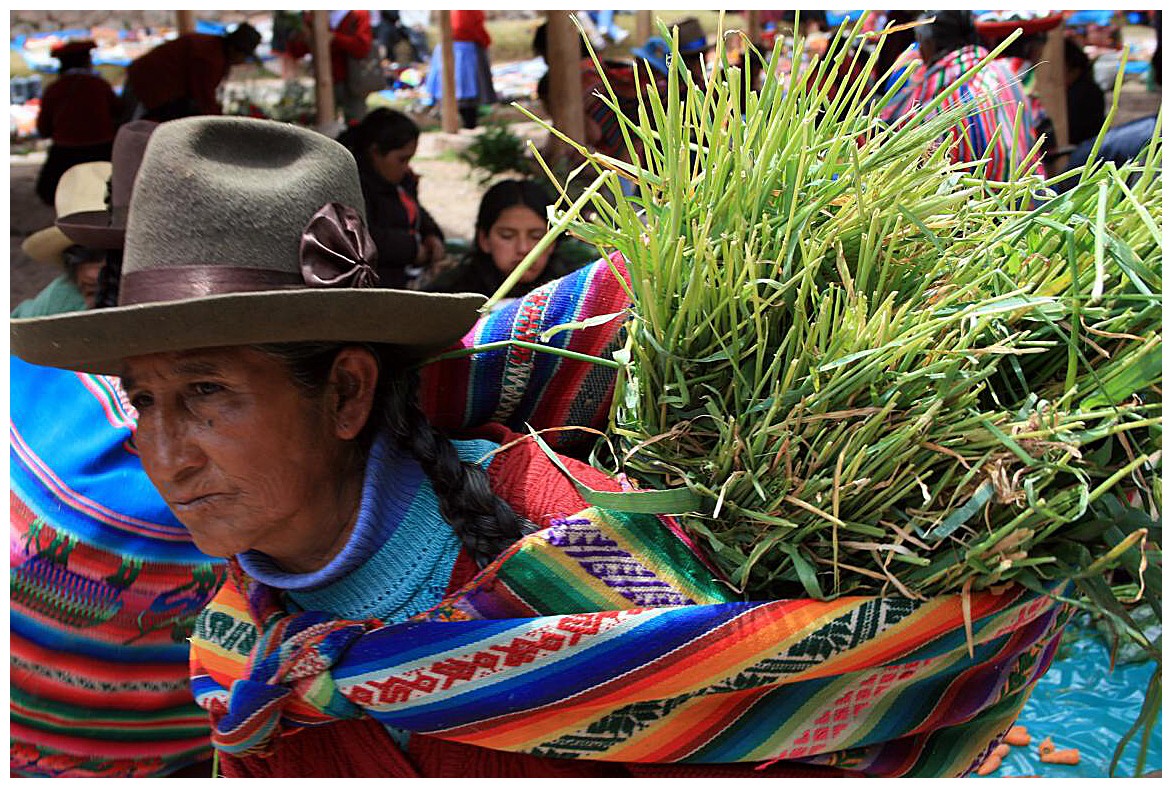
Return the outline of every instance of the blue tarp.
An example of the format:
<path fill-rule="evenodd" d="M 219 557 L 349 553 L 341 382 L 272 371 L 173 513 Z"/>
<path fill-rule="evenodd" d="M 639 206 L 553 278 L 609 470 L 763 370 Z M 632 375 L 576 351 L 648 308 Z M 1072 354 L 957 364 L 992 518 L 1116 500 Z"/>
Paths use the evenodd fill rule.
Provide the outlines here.
<path fill-rule="evenodd" d="M 1117 12 L 1113 10 L 1078 10 L 1066 19 L 1067 26 L 1081 26 L 1091 24 L 1102 26 L 1109 26 Z"/>
<path fill-rule="evenodd" d="M 829 10 L 825 11 L 827 24 L 832 28 L 836 28 L 841 25 L 845 19 L 857 20 L 860 16 L 866 12 L 862 10 L 836 10 L 834 11 Z"/>
<path fill-rule="evenodd" d="M 1120 664 L 1110 671 L 1110 654 L 1101 636 L 1087 626 L 1072 624 L 1051 667 L 1040 680 L 1018 719 L 1018 723 L 1027 727 L 1033 739 L 1029 747 L 1013 747 L 993 777 L 1020 777 L 1030 775 L 1045 777 L 1106 777 L 1115 747 L 1139 714 L 1150 678 L 1156 667 L 1156 662 Z M 1042 763 L 1038 757 L 1037 746 L 1048 735 L 1058 749 L 1078 748 L 1081 762 L 1075 766 Z M 1147 751 L 1144 773 L 1161 769 L 1162 718 L 1157 724 Z M 1141 749 L 1138 734 L 1128 745 L 1115 772 L 1115 777 L 1131 777 Z"/>

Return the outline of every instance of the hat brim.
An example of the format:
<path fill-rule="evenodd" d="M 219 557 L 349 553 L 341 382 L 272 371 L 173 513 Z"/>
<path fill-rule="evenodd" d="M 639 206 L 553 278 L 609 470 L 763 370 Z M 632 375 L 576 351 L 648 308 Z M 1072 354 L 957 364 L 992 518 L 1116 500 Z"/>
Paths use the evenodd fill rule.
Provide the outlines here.
<path fill-rule="evenodd" d="M 74 243 L 93 249 L 118 249 L 123 247 L 125 235 L 125 227 L 111 223 L 110 215 L 106 210 L 73 213 L 56 219 L 56 227 Z"/>
<path fill-rule="evenodd" d="M 64 259 L 63 254 L 65 250 L 76 243 L 68 236 L 55 226 L 50 226 L 34 233 L 27 237 L 21 244 L 22 251 L 36 262 L 48 265 L 64 265 Z"/>
<path fill-rule="evenodd" d="M 122 359 L 134 356 L 205 348 L 284 342 L 321 341 L 386 343 L 398 346 L 410 357 L 424 357 L 445 349 L 464 336 L 475 323 L 486 298 L 473 293 L 446 294 L 372 288 L 305 289 L 232 294 L 103 309 L 10 321 L 10 347 L 13 354 L 33 364 L 108 375 L 120 375 Z"/>

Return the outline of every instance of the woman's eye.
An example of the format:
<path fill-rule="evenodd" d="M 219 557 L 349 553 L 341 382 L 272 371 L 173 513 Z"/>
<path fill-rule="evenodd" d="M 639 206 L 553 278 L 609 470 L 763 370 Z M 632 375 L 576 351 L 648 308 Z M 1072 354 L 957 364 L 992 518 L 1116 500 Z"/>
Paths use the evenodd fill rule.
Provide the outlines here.
<path fill-rule="evenodd" d="M 135 409 L 141 413 L 143 410 L 153 404 L 153 398 L 151 395 L 143 393 L 136 393 L 128 396 L 129 402 Z"/>
<path fill-rule="evenodd" d="M 192 385 L 192 389 L 195 394 L 199 396 L 207 396 L 219 393 L 223 391 L 224 387 L 220 384 L 208 382 L 197 382 Z"/>

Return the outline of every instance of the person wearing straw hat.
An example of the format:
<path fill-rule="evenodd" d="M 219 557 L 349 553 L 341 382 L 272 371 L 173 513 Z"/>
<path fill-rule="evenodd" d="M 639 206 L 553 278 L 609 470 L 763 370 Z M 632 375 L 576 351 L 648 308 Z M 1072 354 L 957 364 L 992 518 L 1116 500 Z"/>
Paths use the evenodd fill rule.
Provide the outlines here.
<path fill-rule="evenodd" d="M 153 121 L 135 120 L 120 126 L 114 142 L 112 158 L 113 164 L 105 194 L 107 198 L 100 208 L 92 207 L 81 208 L 58 215 L 56 227 L 75 242 L 90 248 L 105 250 L 105 265 L 100 271 L 95 301 L 91 306 L 101 308 L 114 306 L 116 302 L 126 222 L 132 188 L 150 136 L 159 124 Z"/>
<path fill-rule="evenodd" d="M 32 364 L 13 357 L 9 365 L 11 459 L 10 582 L 11 772 L 26 777 L 208 776 L 212 768 L 207 720 L 188 690 L 188 643 L 196 613 L 210 601 L 224 576 L 224 562 L 201 554 L 148 480 L 132 443 L 133 429 L 114 379 Z M 112 162 L 92 162 L 71 167 L 58 185 L 57 223 L 27 240 L 26 251 L 46 264 L 82 256 L 82 297 L 71 283 L 72 301 L 46 300 L 52 288 L 15 310 L 14 316 L 27 317 L 96 308 L 97 271 L 122 243 L 126 201 L 141 154 L 156 123 L 137 120 L 118 129 Z M 113 209 L 105 201 L 111 182 L 115 196 Z"/>
<path fill-rule="evenodd" d="M 539 523 L 585 506 L 575 488 L 529 444 L 503 447 L 514 435 L 502 427 L 462 441 L 436 432 L 418 405 L 415 362 L 459 340 L 474 325 L 485 298 L 476 294 L 433 294 L 375 288 L 376 251 L 367 229 L 355 160 L 340 144 L 303 128 L 254 119 L 198 117 L 161 124 L 150 140 L 130 199 L 118 307 L 10 322 L 11 351 L 30 363 L 121 377 L 127 412 L 137 414 L 133 441 L 148 477 L 203 553 L 229 559 L 229 578 L 192 640 L 228 659 L 192 665 L 196 685 L 247 657 L 261 633 L 221 613 L 246 588 L 274 589 L 295 610 L 321 610 L 338 617 L 399 621 L 428 608 Z M 225 773 L 248 774 L 284 763 L 294 774 L 315 756 L 313 729 L 281 742 L 288 761 L 223 757 Z M 351 725 L 324 726 L 325 736 L 342 737 L 351 758 L 358 743 L 370 759 L 394 762 L 401 750 L 381 725 L 364 726 L 358 739 Z M 609 479 L 581 463 L 565 459 L 575 473 L 605 488 Z"/>
<path fill-rule="evenodd" d="M 103 250 L 76 243 L 55 224 L 38 231 L 24 240 L 21 246 L 22 251 L 38 263 L 61 268 L 64 272 L 33 297 L 19 304 L 12 312 L 13 317 L 30 317 L 93 308 L 97 295 L 99 275 L 106 258 Z M 56 188 L 55 207 L 58 216 L 89 210 L 104 209 L 106 189 L 111 170 L 110 161 L 94 161 L 76 165 L 62 175 Z"/>
<path fill-rule="evenodd" d="M 93 69 L 90 52 L 96 45 L 90 39 L 66 42 L 51 49 L 50 54 L 60 62 L 58 77 L 44 90 L 37 119 L 37 131 L 41 138 L 52 140 L 46 160 L 39 173 L 35 188 L 40 199 L 47 205 L 53 205 L 58 181 L 66 170 L 77 164 L 93 161 L 109 161 L 121 105 L 110 84 Z"/>

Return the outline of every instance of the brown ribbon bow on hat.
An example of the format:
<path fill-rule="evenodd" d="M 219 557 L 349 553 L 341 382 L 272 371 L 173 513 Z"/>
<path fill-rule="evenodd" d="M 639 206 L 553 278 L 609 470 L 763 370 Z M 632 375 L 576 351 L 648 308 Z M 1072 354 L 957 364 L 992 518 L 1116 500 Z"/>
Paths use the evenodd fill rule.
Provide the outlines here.
<path fill-rule="evenodd" d="M 313 216 L 303 232 L 299 250 L 302 274 L 306 285 L 313 287 L 373 287 L 379 282 L 374 266 L 377 261 L 377 250 L 361 216 L 354 208 L 332 201 L 324 206 Z"/>

